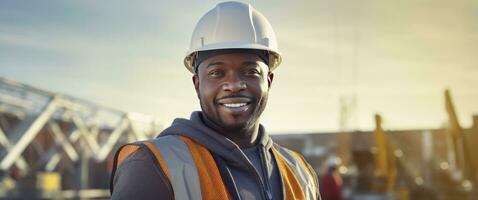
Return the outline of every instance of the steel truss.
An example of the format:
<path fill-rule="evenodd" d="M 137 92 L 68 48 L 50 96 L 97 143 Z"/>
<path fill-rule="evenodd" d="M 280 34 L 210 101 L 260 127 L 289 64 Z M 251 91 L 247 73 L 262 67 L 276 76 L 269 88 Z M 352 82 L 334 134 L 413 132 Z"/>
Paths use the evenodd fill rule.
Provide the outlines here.
<path fill-rule="evenodd" d="M 1 181 L 14 180 L 15 185 L 9 188 L 4 184 L 0 184 L 0 196 L 12 195 L 11 191 L 17 190 L 18 182 L 25 178 L 40 172 L 56 172 L 60 173 L 66 169 L 70 169 L 75 166 L 81 166 L 74 169 L 73 173 L 81 176 L 80 180 L 73 189 L 86 191 L 106 188 L 91 188 L 89 178 L 89 162 L 102 163 L 111 161 L 114 149 L 125 143 L 154 137 L 162 128 L 158 120 L 148 116 L 137 113 L 128 113 L 118 110 L 102 106 L 83 100 L 69 96 L 55 93 L 33 87 L 22 83 L 0 78 L 0 170 L 4 173 L 0 173 Z M 82 191 L 73 194 L 82 195 Z"/>

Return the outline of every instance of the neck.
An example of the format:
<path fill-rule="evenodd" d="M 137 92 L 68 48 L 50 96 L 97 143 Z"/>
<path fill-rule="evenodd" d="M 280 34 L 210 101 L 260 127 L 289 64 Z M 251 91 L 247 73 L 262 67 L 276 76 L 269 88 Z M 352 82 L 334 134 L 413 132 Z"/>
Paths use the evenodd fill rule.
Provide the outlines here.
<path fill-rule="evenodd" d="M 205 115 L 202 115 L 203 121 L 205 125 L 214 130 L 220 134 L 231 140 L 238 145 L 241 149 L 245 149 L 249 148 L 253 146 L 258 143 L 259 127 L 259 123 L 257 122 L 250 128 L 245 128 L 233 130 L 227 130 L 217 125 L 206 117 Z"/>

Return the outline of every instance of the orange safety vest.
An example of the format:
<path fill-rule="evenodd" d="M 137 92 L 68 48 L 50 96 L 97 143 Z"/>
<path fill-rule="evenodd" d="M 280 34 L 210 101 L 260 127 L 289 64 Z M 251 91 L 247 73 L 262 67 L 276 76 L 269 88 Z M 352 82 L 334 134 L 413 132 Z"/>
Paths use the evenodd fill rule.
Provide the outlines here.
<path fill-rule="evenodd" d="M 197 170 L 198 180 L 200 188 L 200 194 L 190 196 L 198 196 L 206 200 L 214 199 L 223 200 L 227 200 L 232 199 L 221 177 L 219 170 L 213 157 L 209 150 L 202 145 L 184 136 L 168 136 L 156 138 L 152 140 L 144 141 L 139 143 L 147 147 L 146 151 L 151 151 L 161 168 L 168 178 L 171 184 L 175 179 L 171 173 L 165 160 L 158 146 L 162 148 L 173 142 L 164 141 L 160 144 L 154 144 L 161 140 L 174 140 L 174 137 L 185 143 Z M 305 161 L 303 157 L 299 154 L 290 150 L 285 149 L 279 146 L 277 147 L 273 146 L 272 151 L 277 161 L 278 168 L 282 179 L 285 200 L 293 200 L 320 199 L 318 191 L 318 186 L 316 178 L 312 170 Z M 119 149 L 116 155 L 116 160 L 114 172 L 119 165 L 130 155 L 136 151 L 142 146 L 137 143 L 134 143 L 125 145 Z M 179 191 L 188 190 L 188 187 L 173 185 L 173 191 Z M 185 178 L 181 173 L 173 173 L 177 176 L 183 176 L 178 179 Z M 177 147 L 177 145 L 169 145 Z"/>

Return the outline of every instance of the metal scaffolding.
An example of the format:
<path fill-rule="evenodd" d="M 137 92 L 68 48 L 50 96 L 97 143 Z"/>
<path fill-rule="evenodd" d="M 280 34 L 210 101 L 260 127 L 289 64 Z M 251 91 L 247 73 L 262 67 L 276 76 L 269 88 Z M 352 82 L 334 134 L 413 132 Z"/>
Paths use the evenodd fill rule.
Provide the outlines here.
<path fill-rule="evenodd" d="M 96 173 L 104 177 L 109 176 L 109 164 L 112 159 L 114 150 L 122 144 L 137 140 L 143 140 L 153 137 L 161 131 L 162 125 L 155 118 L 137 113 L 128 113 L 69 96 L 51 92 L 0 77 L 0 180 L 0 197 L 28 195 L 31 191 L 35 191 L 31 195 L 52 198 L 106 198 L 108 194 L 107 187 L 96 188 L 92 176 L 92 170 L 98 170 L 92 165 L 100 166 L 102 172 Z M 45 184 L 39 184 L 38 174 L 51 173 L 60 175 L 60 179 L 71 179 L 70 184 L 64 182 L 53 188 L 45 188 Z M 36 184 L 28 184 L 28 179 L 33 179 Z"/>

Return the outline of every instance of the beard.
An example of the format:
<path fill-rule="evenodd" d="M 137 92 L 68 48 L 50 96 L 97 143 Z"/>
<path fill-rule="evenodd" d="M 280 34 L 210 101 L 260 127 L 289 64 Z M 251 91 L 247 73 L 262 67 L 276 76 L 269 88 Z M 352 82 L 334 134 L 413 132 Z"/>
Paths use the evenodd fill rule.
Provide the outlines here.
<path fill-rule="evenodd" d="M 257 125 L 259 123 L 259 119 L 266 107 L 268 96 L 266 93 L 259 101 L 255 100 L 252 102 L 255 102 L 252 107 L 252 109 L 248 114 L 249 117 L 246 119 L 236 119 L 231 122 L 223 117 L 220 112 L 216 103 L 212 103 L 213 106 L 208 107 L 215 107 L 212 111 L 208 109 L 204 102 L 200 98 L 200 104 L 202 112 L 209 122 L 212 122 L 215 127 L 211 127 L 221 131 L 228 132 L 247 132 Z"/>

